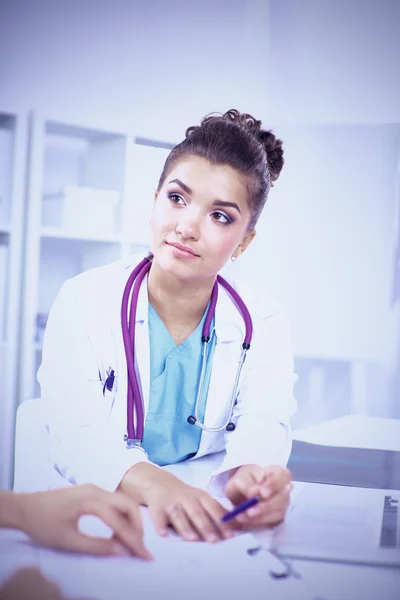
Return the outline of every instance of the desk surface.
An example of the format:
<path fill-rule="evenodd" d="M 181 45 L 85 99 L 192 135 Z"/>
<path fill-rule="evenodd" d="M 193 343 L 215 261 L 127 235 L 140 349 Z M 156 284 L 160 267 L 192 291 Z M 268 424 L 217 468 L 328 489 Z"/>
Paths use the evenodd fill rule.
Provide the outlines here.
<path fill-rule="evenodd" d="M 241 600 L 245 597 L 257 600 L 268 598 L 275 600 L 383 600 L 398 600 L 400 585 L 400 570 L 296 560 L 291 561 L 292 566 L 303 577 L 303 581 L 273 579 L 268 575 L 267 564 L 255 563 L 244 554 L 240 560 L 230 558 L 228 554 L 215 553 L 217 546 L 208 546 L 210 552 L 208 562 L 196 558 L 191 561 L 183 560 L 175 548 L 171 553 L 171 545 L 174 541 L 162 540 L 166 550 L 156 554 L 150 540 L 148 544 L 156 557 L 157 563 L 145 563 L 133 557 L 102 557 L 82 556 L 43 549 L 29 543 L 20 533 L 1 531 L 0 536 L 0 585 L 11 574 L 26 565 L 38 567 L 45 577 L 56 583 L 67 597 L 94 600 L 124 600 L 138 597 L 142 600 L 155 600 L 161 598 L 180 600 L 191 600 L 218 599 Z M 185 553 L 190 557 L 192 543 L 178 542 L 184 546 Z M 258 561 L 264 560 L 259 553 Z"/>
<path fill-rule="evenodd" d="M 398 600 L 400 585 L 400 569 L 349 565 L 297 560 L 290 561 L 294 567 L 304 578 L 304 582 L 273 580 L 268 576 L 267 569 L 256 569 L 256 564 L 245 560 L 235 564 L 230 558 L 227 562 L 211 550 L 205 564 L 199 560 L 193 569 L 178 565 L 176 560 L 171 561 L 175 555 L 166 539 L 165 551 L 161 548 L 157 563 L 146 564 L 133 557 L 107 558 L 74 555 L 43 549 L 27 542 L 23 535 L 14 532 L 0 531 L 0 584 L 6 580 L 12 573 L 26 565 L 36 566 L 46 576 L 58 584 L 66 596 L 73 598 L 88 598 L 100 600 L 124 600 L 135 597 L 145 600 L 164 598 L 199 600 L 204 598 L 238 600 L 246 597 L 256 600 L 269 597 L 275 600 L 308 600 L 312 598 L 322 600 Z M 210 473 L 221 460 L 221 456 L 216 455 L 195 461 L 189 461 L 167 468 L 189 483 L 204 487 Z M 330 442 L 344 428 L 337 418 L 334 424 L 325 425 L 325 435 L 327 430 L 331 432 Z M 308 441 L 315 441 L 316 430 L 308 431 L 309 438 L 302 432 L 297 434 Z M 347 424 L 353 428 L 364 429 L 358 417 L 358 427 L 354 419 L 347 417 Z M 292 501 L 296 503 L 296 496 L 305 484 L 294 485 Z M 268 542 L 269 533 L 259 533 L 256 538 Z M 190 547 L 188 543 L 180 542 L 185 548 L 185 553 L 189 555 Z M 380 448 L 386 436 L 374 441 Z M 149 540 L 148 531 L 145 518 L 146 539 Z M 391 450 L 396 448 L 385 446 Z"/>
<path fill-rule="evenodd" d="M 342 447 L 373 449 L 400 451 L 400 419 L 393 419 L 372 417 L 355 415 L 345 415 L 345 416 L 319 423 L 293 431 L 293 437 L 295 440 L 318 444 Z"/>

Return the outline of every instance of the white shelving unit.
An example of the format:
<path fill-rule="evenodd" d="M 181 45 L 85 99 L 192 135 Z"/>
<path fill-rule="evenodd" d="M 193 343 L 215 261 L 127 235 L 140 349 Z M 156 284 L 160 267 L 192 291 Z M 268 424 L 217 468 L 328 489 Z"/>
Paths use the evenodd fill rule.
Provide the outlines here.
<path fill-rule="evenodd" d="M 20 322 L 24 219 L 24 209 L 26 174 L 26 158 L 28 134 L 27 127 L 27 115 L 0 109 L 0 444 L 1 448 L 0 461 L 0 483 L 2 488 L 8 488 L 12 486 L 15 414 L 17 403 L 18 346 L 20 335 Z"/>
<path fill-rule="evenodd" d="M 39 396 L 40 391 L 36 376 L 41 360 L 42 335 L 50 308 L 63 282 L 83 271 L 127 257 L 138 248 L 147 249 L 150 214 L 155 190 L 162 167 L 169 150 L 156 142 L 140 141 L 124 133 L 95 129 L 45 118 L 37 114 L 32 116 L 31 127 L 28 201 L 25 254 L 23 321 L 20 401 Z M 114 216 L 104 228 L 105 219 L 98 219 L 102 209 L 100 201 L 98 210 L 89 209 L 83 198 L 75 219 L 65 219 L 70 199 L 65 191 L 68 186 L 96 189 L 95 198 L 102 196 L 102 189 L 117 192 L 120 199 L 114 210 Z"/>

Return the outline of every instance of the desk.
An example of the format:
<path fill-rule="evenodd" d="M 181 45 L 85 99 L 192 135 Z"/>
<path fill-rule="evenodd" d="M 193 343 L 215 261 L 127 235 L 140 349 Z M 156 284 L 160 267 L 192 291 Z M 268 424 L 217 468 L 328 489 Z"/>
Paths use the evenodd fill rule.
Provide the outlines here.
<path fill-rule="evenodd" d="M 351 414 L 327 421 L 315 424 L 311 426 L 299 429 L 293 432 L 293 439 L 310 443 L 342 447 L 359 448 L 400 451 L 400 419 L 394 419 L 371 417 Z"/>
<path fill-rule="evenodd" d="M 194 577 L 192 572 L 170 567 L 171 549 L 168 545 L 161 559 L 163 568 L 154 569 L 154 564 L 144 564 L 133 558 L 107 558 L 83 557 L 39 548 L 26 542 L 23 535 L 13 532 L 1 531 L 0 536 L 0 583 L 18 568 L 27 565 L 37 566 L 46 575 L 60 585 L 65 595 L 74 598 L 83 597 L 100 600 L 153 600 L 161 598 L 168 600 L 215 600 L 241 600 L 245 597 L 254 600 L 259 598 L 275 600 L 308 600 L 312 597 L 331 600 L 398 600 L 400 587 L 400 569 L 395 569 L 325 563 L 301 560 L 290 561 L 294 567 L 312 587 L 313 595 L 296 581 L 288 585 L 281 581 L 270 579 L 267 573 L 252 572 L 252 563 L 234 564 L 221 563 L 211 555 L 207 568 Z M 196 461 L 189 461 L 166 468 L 187 482 L 201 487 L 205 485 L 211 472 L 222 459 L 222 455 L 212 455 Z M 315 425 L 312 430 L 296 432 L 295 436 L 303 436 L 303 440 L 313 442 L 319 434 L 328 443 L 343 434 L 343 422 L 322 424 L 324 434 L 318 433 Z M 295 505 L 296 496 L 306 483 L 295 483 L 292 500 Z M 268 542 L 269 533 L 259 533 L 256 538 Z M 387 430 L 381 440 L 375 439 L 375 444 L 387 443 Z M 377 438 L 376 422 L 369 424 Z M 349 423 L 355 435 L 355 421 L 351 418 Z M 359 436 L 364 429 L 362 423 L 358 421 Z M 149 531 L 145 521 L 146 540 Z M 327 431 L 331 432 L 331 440 L 327 439 Z M 400 439 L 398 435 L 393 441 Z"/>
<path fill-rule="evenodd" d="M 206 569 L 196 577 L 183 569 L 169 568 L 170 551 L 163 558 L 163 568 L 154 572 L 154 565 L 141 563 L 133 558 L 118 558 L 84 557 L 40 549 L 32 545 L 25 545 L 23 537 L 15 533 L 2 531 L 0 537 L 0 584 L 11 573 L 25 565 L 36 566 L 47 577 L 58 584 L 67 597 L 103 600 L 164 600 L 242 600 L 246 597 L 250 600 L 307 600 L 313 599 L 336 600 L 398 600 L 400 587 L 400 570 L 343 565 L 296 560 L 291 563 L 311 585 L 311 591 L 294 580 L 289 583 L 269 578 L 267 571 L 261 578 L 259 572 L 253 572 L 244 562 L 241 572 L 237 564 L 222 566 L 212 559 Z"/>

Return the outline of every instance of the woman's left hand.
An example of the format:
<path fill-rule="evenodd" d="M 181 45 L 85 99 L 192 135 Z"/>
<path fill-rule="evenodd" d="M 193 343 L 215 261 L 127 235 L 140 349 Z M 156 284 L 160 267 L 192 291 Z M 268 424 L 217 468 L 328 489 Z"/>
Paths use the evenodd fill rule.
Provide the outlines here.
<path fill-rule="evenodd" d="M 244 465 L 233 472 L 225 488 L 226 497 L 236 506 L 248 499 L 256 496 L 260 498 L 260 503 L 237 516 L 235 520 L 241 528 L 254 528 L 271 527 L 283 521 L 290 502 L 290 493 L 292 488 L 291 473 L 287 468 L 280 466 L 261 467 L 257 465 Z"/>

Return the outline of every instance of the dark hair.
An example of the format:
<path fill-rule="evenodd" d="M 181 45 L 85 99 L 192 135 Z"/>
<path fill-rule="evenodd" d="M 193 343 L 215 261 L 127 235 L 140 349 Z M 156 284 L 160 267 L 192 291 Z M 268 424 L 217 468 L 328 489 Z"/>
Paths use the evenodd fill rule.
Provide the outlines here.
<path fill-rule="evenodd" d="M 158 191 L 162 186 L 166 177 L 177 162 L 186 156 L 197 156 L 207 159 L 211 164 L 231 167 L 247 177 L 249 181 L 249 198 L 251 214 L 248 230 L 252 230 L 257 222 L 266 202 L 271 183 L 277 180 L 284 164 L 282 140 L 276 138 L 270 130 L 261 130 L 261 122 L 248 114 L 243 114 L 234 108 L 221 115 L 208 115 L 202 119 L 200 126 L 192 126 L 187 129 L 185 139 L 172 149 L 165 163 L 158 185 Z"/>

